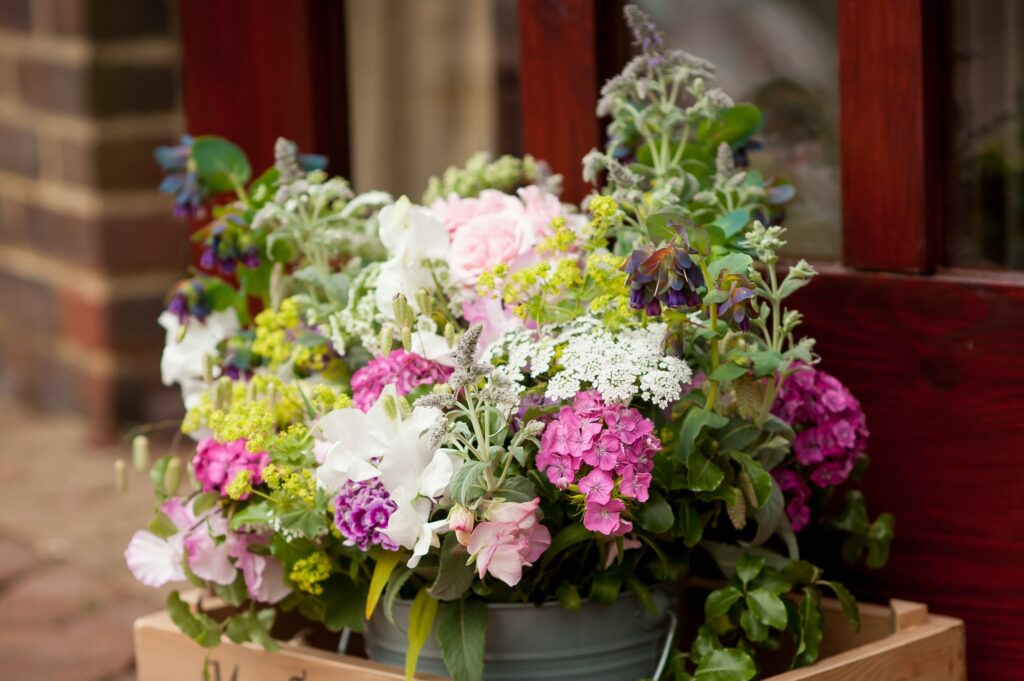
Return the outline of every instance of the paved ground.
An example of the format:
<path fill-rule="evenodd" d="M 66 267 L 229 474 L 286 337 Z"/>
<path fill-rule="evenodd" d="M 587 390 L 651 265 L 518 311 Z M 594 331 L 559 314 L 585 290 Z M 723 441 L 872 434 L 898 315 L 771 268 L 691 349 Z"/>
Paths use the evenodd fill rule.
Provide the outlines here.
<path fill-rule="evenodd" d="M 159 608 L 164 594 L 136 584 L 123 563 L 122 552 L 132 533 L 148 521 L 152 500 L 147 478 L 132 473 L 128 492 L 120 496 L 113 488 L 113 461 L 129 455 L 125 446 L 88 444 L 86 423 L 70 418 L 35 415 L 0 402 L 0 677 L 7 681 L 127 681 L 134 678 L 131 632 L 134 618 Z"/>

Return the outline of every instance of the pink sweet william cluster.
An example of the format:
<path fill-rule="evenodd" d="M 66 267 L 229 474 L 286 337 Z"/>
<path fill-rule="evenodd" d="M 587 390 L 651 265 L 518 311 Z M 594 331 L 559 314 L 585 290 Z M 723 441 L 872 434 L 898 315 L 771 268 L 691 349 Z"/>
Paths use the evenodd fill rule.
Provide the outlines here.
<path fill-rule="evenodd" d="M 201 484 L 203 492 L 215 491 L 223 496 L 227 496 L 227 488 L 242 471 L 249 471 L 251 484 L 256 485 L 262 483 L 262 470 L 271 463 L 267 452 L 249 452 L 246 446 L 247 440 L 243 438 L 227 443 L 221 443 L 212 438 L 205 438 L 199 442 L 196 453 L 192 462 L 196 480 Z M 243 494 L 240 499 L 248 498 L 249 494 Z"/>
<path fill-rule="evenodd" d="M 653 457 L 661 448 L 661 441 L 653 435 L 654 424 L 635 409 L 620 405 L 606 405 L 597 391 L 578 392 L 571 406 L 563 407 L 543 432 L 540 451 L 536 458 L 537 468 L 546 474 L 552 483 L 563 489 L 578 481 L 578 489 L 585 497 L 584 526 L 589 530 L 607 535 L 622 535 L 632 530 L 632 523 L 620 517 L 626 506 L 620 497 L 647 502 L 654 464 Z"/>
<path fill-rule="evenodd" d="M 408 395 L 418 386 L 445 383 L 453 370 L 416 354 L 397 348 L 387 355 L 374 358 L 352 375 L 351 384 L 354 405 L 364 412 L 369 411 L 387 385 L 395 384 L 397 394 L 401 396 Z"/>
<path fill-rule="evenodd" d="M 810 480 L 816 487 L 825 488 L 841 484 L 847 480 L 858 459 L 865 452 L 868 433 L 865 416 L 858 401 L 840 381 L 823 371 L 801 364 L 797 372 L 788 377 L 781 387 L 772 409 L 773 413 L 793 426 L 796 431 L 793 448 L 797 463 L 806 470 Z M 787 511 L 794 530 L 798 531 L 808 524 L 810 513 L 807 504 L 812 492 L 804 478 L 796 472 L 775 470 L 774 474 L 787 498 Z"/>
<path fill-rule="evenodd" d="M 494 503 L 487 512 L 487 520 L 472 527 L 472 514 L 463 514 L 457 519 L 453 518 L 452 529 L 460 534 L 460 540 L 471 529 L 466 547 L 476 562 L 478 574 L 482 580 L 486 572 L 514 588 L 521 581 L 523 568 L 532 565 L 551 544 L 551 536 L 548 528 L 540 523 L 537 514 L 540 499 L 536 498 L 529 502 L 515 503 Z"/>

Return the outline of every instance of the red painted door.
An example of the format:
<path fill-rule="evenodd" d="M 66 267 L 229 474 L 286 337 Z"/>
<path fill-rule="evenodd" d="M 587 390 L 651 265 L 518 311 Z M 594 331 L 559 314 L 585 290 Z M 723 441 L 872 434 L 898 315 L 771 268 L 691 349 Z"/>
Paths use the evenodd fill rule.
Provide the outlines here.
<path fill-rule="evenodd" d="M 870 508 L 897 513 L 897 537 L 888 567 L 867 577 L 860 591 L 870 598 L 900 597 L 924 601 L 937 611 L 966 619 L 971 679 L 1024 679 L 1024 273 L 971 271 L 948 267 L 952 164 L 950 12 L 946 2 L 838 0 L 838 28 L 842 197 L 842 257 L 838 263 L 814 263 L 823 274 L 794 303 L 806 316 L 806 333 L 817 338 L 825 369 L 846 382 L 863 403 L 872 433 L 869 451 L 872 463 L 866 482 Z M 520 0 L 521 70 L 524 150 L 548 161 L 569 179 L 579 175 L 579 160 L 591 147 L 603 144 L 602 131 L 592 125 L 596 90 L 608 70 L 608 38 L 622 21 L 602 0 Z M 566 183 L 573 201 L 585 192 L 583 185 Z"/>

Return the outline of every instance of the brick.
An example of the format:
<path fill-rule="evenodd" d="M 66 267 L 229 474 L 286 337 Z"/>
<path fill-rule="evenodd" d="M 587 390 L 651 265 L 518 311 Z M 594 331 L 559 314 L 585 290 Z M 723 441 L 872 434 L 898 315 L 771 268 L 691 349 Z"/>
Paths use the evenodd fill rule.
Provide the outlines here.
<path fill-rule="evenodd" d="M 177 97 L 177 78 L 176 69 L 168 66 L 136 66 L 99 64 L 95 70 L 95 75 L 92 111 L 99 116 L 106 116 L 130 113 L 143 113 L 169 110 L 175 106 Z"/>
<path fill-rule="evenodd" d="M 8 29 L 26 30 L 30 29 L 31 23 L 31 0 L 3 0 L 0 4 L 0 27 Z"/>
<path fill-rule="evenodd" d="M 35 281 L 28 280 L 11 273 L 0 270 L 0 289 L 3 293 L 0 297 L 0 318 L 5 328 L 16 328 L 19 332 L 34 333 L 48 333 L 54 331 L 56 324 L 54 292 L 45 285 Z"/>
<path fill-rule="evenodd" d="M 173 29 L 171 19 L 177 4 L 171 0 L 134 0 L 128 3 L 118 3 L 107 0 L 50 0 L 53 8 L 54 30 L 57 34 L 86 36 L 98 40 L 124 39 L 150 35 L 165 35 Z"/>
<path fill-rule="evenodd" d="M 122 298 L 104 301 L 97 301 L 82 297 L 75 290 L 60 291 L 57 296 L 60 313 L 60 334 L 82 346 L 101 348 L 108 348 L 116 351 L 151 350 L 162 347 L 164 331 L 155 321 L 164 307 L 163 295 L 157 295 L 138 298 Z"/>
<path fill-rule="evenodd" d="M 52 62 L 40 57 L 22 59 L 17 65 L 18 92 L 23 99 L 33 106 L 62 113 L 92 115 L 101 117 L 133 113 L 147 113 L 171 110 L 176 105 L 177 73 L 174 67 L 163 65 L 68 64 Z"/>
<path fill-rule="evenodd" d="M 6 538 L 0 538 L 0 587 L 4 585 L 14 578 L 22 574 L 38 561 L 32 551 Z"/>
<path fill-rule="evenodd" d="M 49 62 L 39 58 L 26 58 L 19 61 L 16 68 L 18 92 L 25 102 L 36 107 L 65 113 L 80 114 L 90 113 L 92 106 L 91 89 L 92 75 L 88 65 L 74 65 Z"/>
<path fill-rule="evenodd" d="M 55 211 L 39 206 L 29 206 L 28 211 L 28 227 L 29 245 L 38 252 L 56 257 L 77 265 L 91 267 L 113 273 L 135 272 L 157 269 L 171 269 L 183 266 L 188 262 L 188 245 L 186 237 L 186 227 L 168 215 L 157 214 L 135 218 L 123 217 L 82 217 Z"/>
<path fill-rule="evenodd" d="M 154 147 L 174 143 L 171 137 L 150 137 L 131 140 L 107 140 L 92 143 L 65 141 L 60 146 L 64 181 L 101 190 L 155 189 L 162 179 L 162 173 L 153 156 Z"/>
<path fill-rule="evenodd" d="M 28 177 L 35 177 L 39 171 L 39 156 L 37 139 L 35 133 L 32 129 L 12 125 L 0 122 L 0 170 L 11 172 Z"/>
<path fill-rule="evenodd" d="M 24 203 L 0 198 L 0 244 L 22 245 L 28 242 L 27 226 L 28 222 L 27 214 L 28 210 Z"/>

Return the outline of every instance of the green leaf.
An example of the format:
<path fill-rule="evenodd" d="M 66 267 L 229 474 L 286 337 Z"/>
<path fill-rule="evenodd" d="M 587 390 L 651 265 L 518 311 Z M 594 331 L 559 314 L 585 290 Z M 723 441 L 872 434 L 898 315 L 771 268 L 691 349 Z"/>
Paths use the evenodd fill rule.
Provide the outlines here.
<path fill-rule="evenodd" d="M 748 140 L 760 130 L 762 123 L 762 114 L 758 108 L 750 104 L 737 104 L 731 108 L 723 110 L 720 117 L 711 122 L 705 121 L 699 126 L 696 136 L 697 141 L 713 154 L 722 142 L 726 142 L 734 149 L 741 145 Z"/>
<path fill-rule="evenodd" d="M 699 452 L 692 451 L 687 459 L 688 477 L 688 488 L 694 491 L 704 491 L 709 492 L 717 489 L 724 479 L 725 475 L 720 467 Z"/>
<path fill-rule="evenodd" d="M 807 666 L 817 660 L 820 650 L 820 644 L 823 636 L 822 623 L 822 615 L 820 607 L 820 595 L 817 589 L 810 587 L 803 588 L 804 598 L 799 606 L 800 632 L 798 646 L 792 662 L 793 667 Z"/>
<path fill-rule="evenodd" d="M 639 506 L 635 516 L 637 524 L 642 528 L 655 534 L 666 532 L 673 526 L 674 520 L 672 508 L 662 495 L 654 491 L 647 502 Z"/>
<path fill-rule="evenodd" d="M 654 244 L 670 241 L 679 235 L 678 227 L 682 226 L 689 222 L 678 209 L 665 209 L 648 215 L 645 222 L 650 240 Z"/>
<path fill-rule="evenodd" d="M 722 230 L 726 241 L 731 241 L 737 236 L 742 234 L 751 220 L 750 210 L 740 208 L 732 211 L 716 219 L 713 223 Z"/>
<path fill-rule="evenodd" d="M 698 664 L 713 651 L 722 649 L 722 646 L 712 627 L 708 624 L 703 624 L 698 630 L 697 635 L 691 645 L 691 657 Z"/>
<path fill-rule="evenodd" d="M 739 578 L 744 586 L 748 584 L 759 575 L 765 566 L 766 560 L 764 556 L 747 553 L 742 553 L 738 558 L 736 570 Z"/>
<path fill-rule="evenodd" d="M 199 516 L 212 508 L 220 501 L 221 497 L 218 492 L 213 491 L 211 492 L 203 493 L 196 496 L 193 502 L 192 511 L 194 515 Z"/>
<path fill-rule="evenodd" d="M 894 516 L 889 513 L 882 513 L 871 525 L 867 534 L 868 555 L 866 563 L 869 568 L 875 569 L 883 567 L 888 560 L 890 548 L 894 535 Z"/>
<path fill-rule="evenodd" d="M 756 667 L 750 656 L 738 649 L 718 649 L 710 652 L 698 663 L 694 678 L 698 681 L 748 681 L 756 675 Z"/>
<path fill-rule="evenodd" d="M 761 431 L 755 424 L 744 421 L 739 421 L 737 425 L 723 434 L 720 440 L 719 445 L 721 450 L 743 450 L 755 440 L 759 436 Z"/>
<path fill-rule="evenodd" d="M 618 596 L 621 588 L 622 580 L 621 575 L 617 572 L 600 571 L 594 574 L 590 595 L 591 600 L 601 603 L 608 604 L 614 603 Z"/>
<path fill-rule="evenodd" d="M 365 618 L 370 619 L 391 573 L 399 563 L 402 553 L 395 551 L 384 551 L 377 557 L 371 579 L 365 609 Z"/>
<path fill-rule="evenodd" d="M 510 502 L 518 503 L 527 502 L 537 497 L 537 490 L 535 485 L 529 478 L 522 476 L 510 476 L 494 493 L 495 498 L 500 498 Z"/>
<path fill-rule="evenodd" d="M 748 371 L 748 367 L 742 366 L 733 362 L 727 362 L 720 365 L 711 372 L 708 376 L 709 380 L 720 381 L 731 381 L 741 376 L 745 375 Z"/>
<path fill-rule="evenodd" d="M 556 595 L 559 602 L 562 606 L 568 610 L 578 610 L 582 604 L 582 599 L 575 585 L 567 581 L 561 583 L 556 590 Z"/>
<path fill-rule="evenodd" d="M 691 503 L 687 501 L 682 503 L 679 507 L 676 516 L 676 523 L 673 529 L 674 534 L 683 537 L 684 545 L 688 548 L 692 548 L 700 542 L 703 532 L 704 524 L 700 515 Z"/>
<path fill-rule="evenodd" d="M 245 602 L 248 598 L 248 590 L 241 572 L 236 575 L 236 579 L 230 585 L 213 584 L 214 593 L 229 605 L 234 606 L 238 606 Z"/>
<path fill-rule="evenodd" d="M 855 598 L 844 585 L 838 582 L 821 580 L 818 584 L 825 586 L 832 590 L 841 605 L 843 613 L 847 620 L 853 624 L 856 631 L 860 631 L 859 607 Z"/>
<path fill-rule="evenodd" d="M 680 429 L 676 455 L 679 459 L 684 460 L 694 450 L 695 442 L 703 430 L 708 427 L 713 428 L 721 428 L 728 424 L 727 418 L 698 407 L 692 407 L 685 415 Z"/>
<path fill-rule="evenodd" d="M 801 560 L 795 560 L 789 562 L 782 570 L 783 577 L 794 583 L 808 585 L 816 582 L 821 573 L 821 569 L 807 561 Z"/>
<path fill-rule="evenodd" d="M 779 596 L 765 589 L 755 589 L 747 594 L 745 599 L 747 606 L 760 621 L 776 629 L 785 629 L 787 622 L 787 615 L 785 605 Z"/>
<path fill-rule="evenodd" d="M 450 486 L 450 492 L 453 500 L 464 506 L 470 506 L 472 502 L 486 492 L 486 487 L 483 481 L 488 464 L 481 461 L 470 461 L 463 464 L 453 477 Z"/>
<path fill-rule="evenodd" d="M 730 453 L 731 458 L 741 465 L 744 471 L 750 479 L 758 502 L 758 509 L 762 506 L 769 500 L 773 484 L 773 479 L 770 473 L 759 463 L 746 454 L 738 451 L 734 451 Z"/>
<path fill-rule="evenodd" d="M 265 500 L 248 505 L 234 514 L 231 518 L 229 525 L 231 530 L 236 530 L 245 525 L 255 525 L 266 524 L 270 518 L 270 510 Z"/>
<path fill-rule="evenodd" d="M 755 375 L 761 377 L 773 374 L 777 371 L 783 359 L 782 354 L 776 351 L 770 350 L 762 350 L 750 354 L 750 357 L 753 362 Z"/>
<path fill-rule="evenodd" d="M 660 613 L 648 587 L 635 575 L 631 574 L 625 578 L 625 584 L 638 599 L 650 615 L 656 616 Z"/>
<path fill-rule="evenodd" d="M 170 537 L 178 532 L 178 528 L 164 512 L 158 510 L 156 514 L 150 522 L 148 526 L 149 531 L 161 538 L 166 538 Z"/>
<path fill-rule="evenodd" d="M 272 607 L 255 612 L 251 611 L 247 613 L 246 622 L 248 635 L 250 640 L 260 645 L 269 652 L 273 652 L 279 649 L 277 642 L 271 637 L 270 632 L 275 616 L 275 611 Z"/>
<path fill-rule="evenodd" d="M 480 600 L 468 598 L 445 603 L 441 608 L 437 635 L 445 664 L 454 681 L 481 681 L 483 677 L 485 638 L 488 621 L 488 609 L 486 604 Z"/>
<path fill-rule="evenodd" d="M 726 615 L 731 606 L 742 598 L 743 594 L 739 589 L 733 586 L 728 586 L 712 591 L 707 598 L 704 607 L 706 620 L 712 620 L 721 616 Z"/>
<path fill-rule="evenodd" d="M 410 618 L 408 634 L 408 645 L 405 660 L 405 671 L 406 681 L 410 681 L 414 676 L 419 655 L 433 628 L 434 620 L 438 610 L 439 603 L 429 595 L 426 589 L 421 589 L 417 594 L 410 609 Z"/>
<path fill-rule="evenodd" d="M 364 611 L 361 605 L 364 599 L 364 595 L 361 589 L 347 575 L 335 574 L 323 584 L 323 592 L 319 599 L 324 605 L 323 623 L 330 631 L 339 631 L 346 627 L 356 631 L 362 631 Z"/>
<path fill-rule="evenodd" d="M 165 455 L 156 459 L 150 470 L 150 478 L 159 497 L 165 497 L 164 486 L 164 481 L 167 467 L 171 459 L 171 455 Z"/>
<path fill-rule="evenodd" d="M 708 265 L 708 271 L 711 281 L 717 281 L 721 272 L 726 271 L 733 274 L 747 275 L 752 263 L 752 258 L 748 255 L 743 253 L 734 252 L 717 259 Z"/>
<path fill-rule="evenodd" d="M 746 634 L 748 639 L 754 642 L 760 642 L 766 640 L 771 630 L 755 616 L 752 611 L 748 609 L 744 609 L 740 617 L 740 626 Z"/>
<path fill-rule="evenodd" d="M 460 598 L 470 587 L 476 575 L 473 566 L 467 564 L 469 555 L 466 549 L 460 545 L 454 532 L 449 532 L 445 536 L 440 552 L 440 562 L 437 576 L 429 591 L 430 595 L 437 600 L 450 601 Z"/>
<path fill-rule="evenodd" d="M 592 538 L 593 534 L 580 523 L 575 523 L 565 527 L 556 534 L 547 550 L 544 553 L 541 562 L 541 570 L 544 570 L 559 553 L 576 544 Z"/>
<path fill-rule="evenodd" d="M 208 135 L 195 138 L 191 152 L 201 184 L 206 188 L 210 196 L 229 191 L 234 191 L 236 185 L 245 185 L 251 177 L 251 167 L 243 150 L 226 139 Z"/>
<path fill-rule="evenodd" d="M 403 586 L 413 574 L 414 570 L 403 565 L 393 571 L 389 578 L 384 594 L 383 601 L 384 614 L 391 624 L 395 625 L 393 613 L 394 602 L 399 596 Z"/>
<path fill-rule="evenodd" d="M 169 595 L 166 602 L 166 608 L 172 620 L 180 630 L 194 640 L 203 647 L 212 648 L 219 644 L 221 636 L 220 625 L 205 614 L 199 613 L 193 614 L 188 606 L 180 597 L 177 591 L 173 591 Z"/>

